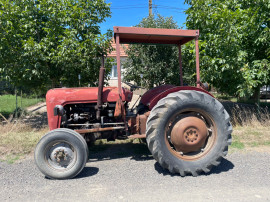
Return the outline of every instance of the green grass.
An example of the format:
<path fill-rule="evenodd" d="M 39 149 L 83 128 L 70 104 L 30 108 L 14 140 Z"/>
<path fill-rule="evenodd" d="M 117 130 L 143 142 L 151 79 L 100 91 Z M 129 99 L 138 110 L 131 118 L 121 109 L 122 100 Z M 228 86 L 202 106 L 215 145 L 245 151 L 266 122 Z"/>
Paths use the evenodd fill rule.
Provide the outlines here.
<path fill-rule="evenodd" d="M 16 107 L 16 99 L 15 95 L 3 95 L 1 96 L 0 97 L 0 113 L 6 117 L 7 117 L 15 111 Z M 22 99 L 22 101 L 20 96 L 18 96 L 17 99 L 17 105 L 22 109 L 23 109 L 30 106 L 38 103 L 44 101 L 44 98 L 27 98 L 23 97 Z"/>
<path fill-rule="evenodd" d="M 6 160 L 2 160 L 3 162 L 7 162 L 9 164 L 13 164 L 14 163 L 21 158 L 22 155 L 8 155 L 6 158 Z"/>
<path fill-rule="evenodd" d="M 242 142 L 238 141 L 234 141 L 233 143 L 232 141 L 231 147 L 233 148 L 240 149 L 244 149 L 245 147 L 245 146 Z"/>
<path fill-rule="evenodd" d="M 235 126 L 232 135 L 232 139 L 233 139 L 231 147 L 234 148 L 239 149 L 243 149 L 247 147 L 252 147 L 269 146 L 270 144 L 270 129 L 269 125 L 262 126 L 260 123 L 253 123 L 253 126 Z"/>

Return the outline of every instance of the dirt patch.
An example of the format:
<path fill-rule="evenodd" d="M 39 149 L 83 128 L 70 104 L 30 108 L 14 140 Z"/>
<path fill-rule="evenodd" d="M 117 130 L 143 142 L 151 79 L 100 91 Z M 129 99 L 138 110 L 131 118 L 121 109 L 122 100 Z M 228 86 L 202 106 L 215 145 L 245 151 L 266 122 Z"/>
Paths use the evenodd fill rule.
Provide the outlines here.
<path fill-rule="evenodd" d="M 41 113 L 47 112 L 46 103 L 47 102 L 41 102 L 43 103 L 38 103 L 35 105 L 31 106 L 27 108 L 26 109 L 27 112 L 34 114 L 38 113 L 43 114 Z"/>

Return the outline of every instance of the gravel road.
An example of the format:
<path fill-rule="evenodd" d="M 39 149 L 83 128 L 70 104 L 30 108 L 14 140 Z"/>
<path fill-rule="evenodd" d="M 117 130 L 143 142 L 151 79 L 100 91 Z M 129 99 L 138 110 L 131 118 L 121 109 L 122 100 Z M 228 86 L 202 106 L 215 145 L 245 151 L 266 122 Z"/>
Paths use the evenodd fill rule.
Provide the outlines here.
<path fill-rule="evenodd" d="M 0 164 L 0 201 L 94 201 L 188 201 L 270 201 L 270 153 L 256 152 L 234 152 L 224 159 L 219 167 L 213 169 L 211 173 L 206 175 L 181 177 L 177 175 L 172 175 L 168 172 L 163 170 L 150 155 L 144 144 L 129 144 L 119 144 L 101 145 L 99 149 L 94 148 L 92 149 L 89 161 L 81 174 L 74 179 L 61 181 L 47 179 L 39 172 L 34 163 L 32 155 L 18 163 L 9 165 L 2 162 Z"/>

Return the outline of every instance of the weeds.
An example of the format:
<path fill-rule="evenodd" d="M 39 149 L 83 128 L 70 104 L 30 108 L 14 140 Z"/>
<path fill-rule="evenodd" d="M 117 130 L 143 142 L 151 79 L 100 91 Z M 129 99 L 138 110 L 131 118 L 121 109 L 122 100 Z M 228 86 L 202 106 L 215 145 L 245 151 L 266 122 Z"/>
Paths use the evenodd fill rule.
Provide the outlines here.
<path fill-rule="evenodd" d="M 231 116 L 231 121 L 234 127 L 233 135 L 233 142 L 231 147 L 239 149 L 243 149 L 245 147 L 249 147 L 268 146 L 270 142 L 270 113 L 268 107 L 262 108 L 257 106 L 251 107 L 236 105 L 231 111 L 232 115 Z"/>
<path fill-rule="evenodd" d="M 257 106 L 255 107 L 240 107 L 239 105 L 235 105 L 235 107 L 230 111 L 232 112 L 231 119 L 233 125 L 236 126 L 269 126 L 270 124 L 270 113 L 268 107 L 262 108 Z"/>
<path fill-rule="evenodd" d="M 32 152 L 34 147 L 37 143 L 38 141 L 48 130 L 47 128 L 43 128 L 39 130 L 31 128 L 31 127 L 20 121 L 15 121 L 17 122 L 8 122 L 7 124 L 1 125 L 0 126 L 0 159 L 9 162 L 7 163 L 12 163 L 22 157 L 26 154 L 28 154 Z"/>

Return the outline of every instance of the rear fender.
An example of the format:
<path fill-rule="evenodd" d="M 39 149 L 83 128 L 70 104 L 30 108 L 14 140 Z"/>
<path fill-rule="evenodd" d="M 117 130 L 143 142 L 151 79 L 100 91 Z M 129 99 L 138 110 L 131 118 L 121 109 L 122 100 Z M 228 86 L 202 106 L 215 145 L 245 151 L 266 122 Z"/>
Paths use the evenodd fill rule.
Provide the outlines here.
<path fill-rule="evenodd" d="M 155 95 L 147 104 L 150 110 L 152 110 L 152 108 L 156 105 L 159 100 L 167 96 L 168 94 L 184 90 L 191 90 L 203 92 L 213 97 L 215 97 L 212 94 L 207 91 L 200 88 L 188 86 L 176 86 L 171 88 L 170 88 L 160 93 Z"/>

